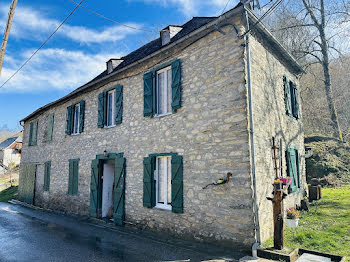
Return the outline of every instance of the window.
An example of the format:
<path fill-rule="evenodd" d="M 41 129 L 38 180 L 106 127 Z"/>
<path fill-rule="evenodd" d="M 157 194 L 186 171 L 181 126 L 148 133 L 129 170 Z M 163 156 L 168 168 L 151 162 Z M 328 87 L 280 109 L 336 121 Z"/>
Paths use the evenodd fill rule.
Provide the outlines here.
<path fill-rule="evenodd" d="M 171 81 L 172 83 L 171 76 L 171 67 L 168 67 L 157 72 L 156 84 L 157 106 L 157 116 L 161 116 L 163 115 L 170 114 L 172 111 L 171 104 L 172 96 Z"/>
<path fill-rule="evenodd" d="M 52 113 L 47 116 L 47 127 L 45 133 L 44 141 L 47 142 L 48 142 L 52 141 L 53 135 L 54 119 L 54 114 Z"/>
<path fill-rule="evenodd" d="M 162 157 L 157 157 L 156 160 L 155 181 L 156 179 L 156 207 L 167 209 L 171 210 L 171 157 L 169 156 L 166 156 Z"/>
<path fill-rule="evenodd" d="M 78 175 L 79 163 L 79 159 L 70 159 L 69 162 L 69 173 L 68 190 L 68 194 L 71 195 L 77 195 L 78 193 Z"/>
<path fill-rule="evenodd" d="M 287 76 L 284 76 L 284 88 L 285 100 L 286 114 L 298 119 L 300 118 L 299 99 L 299 92 L 296 84 L 290 80 Z"/>
<path fill-rule="evenodd" d="M 75 135 L 83 132 L 84 128 L 85 108 L 85 102 L 86 101 L 82 100 L 80 102 L 73 104 L 72 105 L 67 107 L 66 131 L 66 134 L 70 135 L 74 134 Z"/>
<path fill-rule="evenodd" d="M 183 158 L 175 153 L 163 153 L 161 154 L 153 154 L 145 157 L 143 163 L 144 167 L 143 188 L 143 206 L 150 208 L 155 207 L 163 209 L 170 210 L 175 213 L 183 213 Z"/>
<path fill-rule="evenodd" d="M 80 109 L 80 105 L 78 104 L 74 106 L 73 119 L 73 127 L 72 134 L 78 134 L 79 132 L 79 123 Z"/>
<path fill-rule="evenodd" d="M 179 59 L 162 66 L 160 69 L 156 69 L 150 72 L 145 74 L 143 78 L 144 82 L 144 117 L 151 116 L 149 117 L 166 115 L 177 111 L 181 106 L 181 97 L 182 93 L 181 82 L 181 64 Z"/>
<path fill-rule="evenodd" d="M 292 183 L 289 188 L 289 193 L 298 191 L 300 187 L 300 157 L 298 151 L 295 147 L 289 147 L 286 153 L 287 175 L 292 178 Z"/>
<path fill-rule="evenodd" d="M 107 127 L 114 126 L 115 124 L 115 88 L 114 90 L 107 92 L 107 96 L 106 103 L 107 101 L 106 108 L 107 108 L 106 113 L 107 114 L 106 119 L 106 125 Z"/>
<path fill-rule="evenodd" d="M 49 191 L 50 181 L 51 165 L 51 161 L 46 161 L 44 167 L 45 165 L 44 176 L 44 185 L 43 187 L 44 191 Z"/>
<path fill-rule="evenodd" d="M 37 145 L 37 141 L 38 125 L 38 120 L 36 120 L 30 123 L 29 142 L 29 146 L 33 146 Z"/>
<path fill-rule="evenodd" d="M 114 87 L 104 91 L 98 95 L 98 120 L 97 124 L 98 128 L 111 127 L 122 123 L 123 107 L 123 86 L 118 85 Z"/>

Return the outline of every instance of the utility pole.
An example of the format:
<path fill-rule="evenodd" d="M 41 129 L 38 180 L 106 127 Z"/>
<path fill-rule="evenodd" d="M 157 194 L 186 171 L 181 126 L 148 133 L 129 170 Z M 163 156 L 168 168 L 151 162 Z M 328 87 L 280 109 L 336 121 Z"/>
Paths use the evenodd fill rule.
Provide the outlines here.
<path fill-rule="evenodd" d="M 4 57 L 8 39 L 14 14 L 16 5 L 18 0 L 13 0 L 9 10 L 7 23 L 6 25 L 3 39 L 0 52 L 0 76 L 1 74 Z"/>

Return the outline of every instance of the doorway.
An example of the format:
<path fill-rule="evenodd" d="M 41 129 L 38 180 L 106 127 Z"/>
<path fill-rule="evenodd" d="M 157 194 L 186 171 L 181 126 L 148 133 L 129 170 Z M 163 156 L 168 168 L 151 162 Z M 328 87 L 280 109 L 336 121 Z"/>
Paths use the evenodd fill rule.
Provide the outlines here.
<path fill-rule="evenodd" d="M 102 200 L 101 217 L 104 218 L 109 218 L 109 219 L 113 217 L 113 197 L 114 177 L 114 162 L 113 164 L 109 163 L 104 163 L 103 168 L 102 181 L 102 197 L 101 202 Z"/>
<path fill-rule="evenodd" d="M 123 156 L 123 154 L 114 154 L 111 153 L 107 155 L 97 155 L 95 159 L 92 161 L 91 168 L 90 200 L 90 207 L 89 212 L 91 217 L 107 220 L 113 218 L 114 223 L 120 225 L 124 225 L 125 209 L 125 168 L 126 160 Z"/>

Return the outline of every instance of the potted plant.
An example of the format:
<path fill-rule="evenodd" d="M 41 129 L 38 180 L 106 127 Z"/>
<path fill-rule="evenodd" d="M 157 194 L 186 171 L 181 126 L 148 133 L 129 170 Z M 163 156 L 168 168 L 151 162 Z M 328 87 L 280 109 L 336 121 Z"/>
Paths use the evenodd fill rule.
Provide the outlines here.
<path fill-rule="evenodd" d="M 294 208 L 291 208 L 287 209 L 287 217 L 286 222 L 288 226 L 292 228 L 296 228 L 298 226 L 299 216 L 299 211 L 298 211 Z"/>

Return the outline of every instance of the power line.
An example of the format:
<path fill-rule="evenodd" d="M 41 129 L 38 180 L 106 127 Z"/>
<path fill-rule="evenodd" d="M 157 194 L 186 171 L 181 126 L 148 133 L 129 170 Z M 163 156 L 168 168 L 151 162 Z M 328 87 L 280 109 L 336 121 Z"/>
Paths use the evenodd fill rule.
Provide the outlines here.
<path fill-rule="evenodd" d="M 132 29 L 141 31 L 152 32 L 159 32 L 158 30 L 144 29 L 135 27 L 125 24 L 118 22 L 104 16 L 103 15 L 96 12 L 84 6 L 80 5 L 78 5 L 82 8 L 102 18 L 119 25 Z M 72 0 L 68 0 L 74 4 L 77 5 L 79 4 Z"/>
<path fill-rule="evenodd" d="M 15 71 L 15 73 L 10 76 L 0 87 L 1 88 L 8 82 L 24 67 L 36 54 L 52 37 L 60 28 L 78 8 L 81 4 L 81 3 L 85 1 L 86 0 L 81 0 L 80 2 L 71 12 L 63 21 L 54 31 L 41 45 L 24 63 Z"/>
<path fill-rule="evenodd" d="M 226 3 L 226 4 L 221 13 L 221 15 L 224 13 L 228 5 L 231 0 L 228 0 Z"/>
<path fill-rule="evenodd" d="M 258 24 L 267 16 L 273 12 L 283 1 L 284 0 L 277 0 L 261 17 L 249 28 L 250 29 L 246 31 L 241 37 L 243 37 L 247 34 Z"/>

